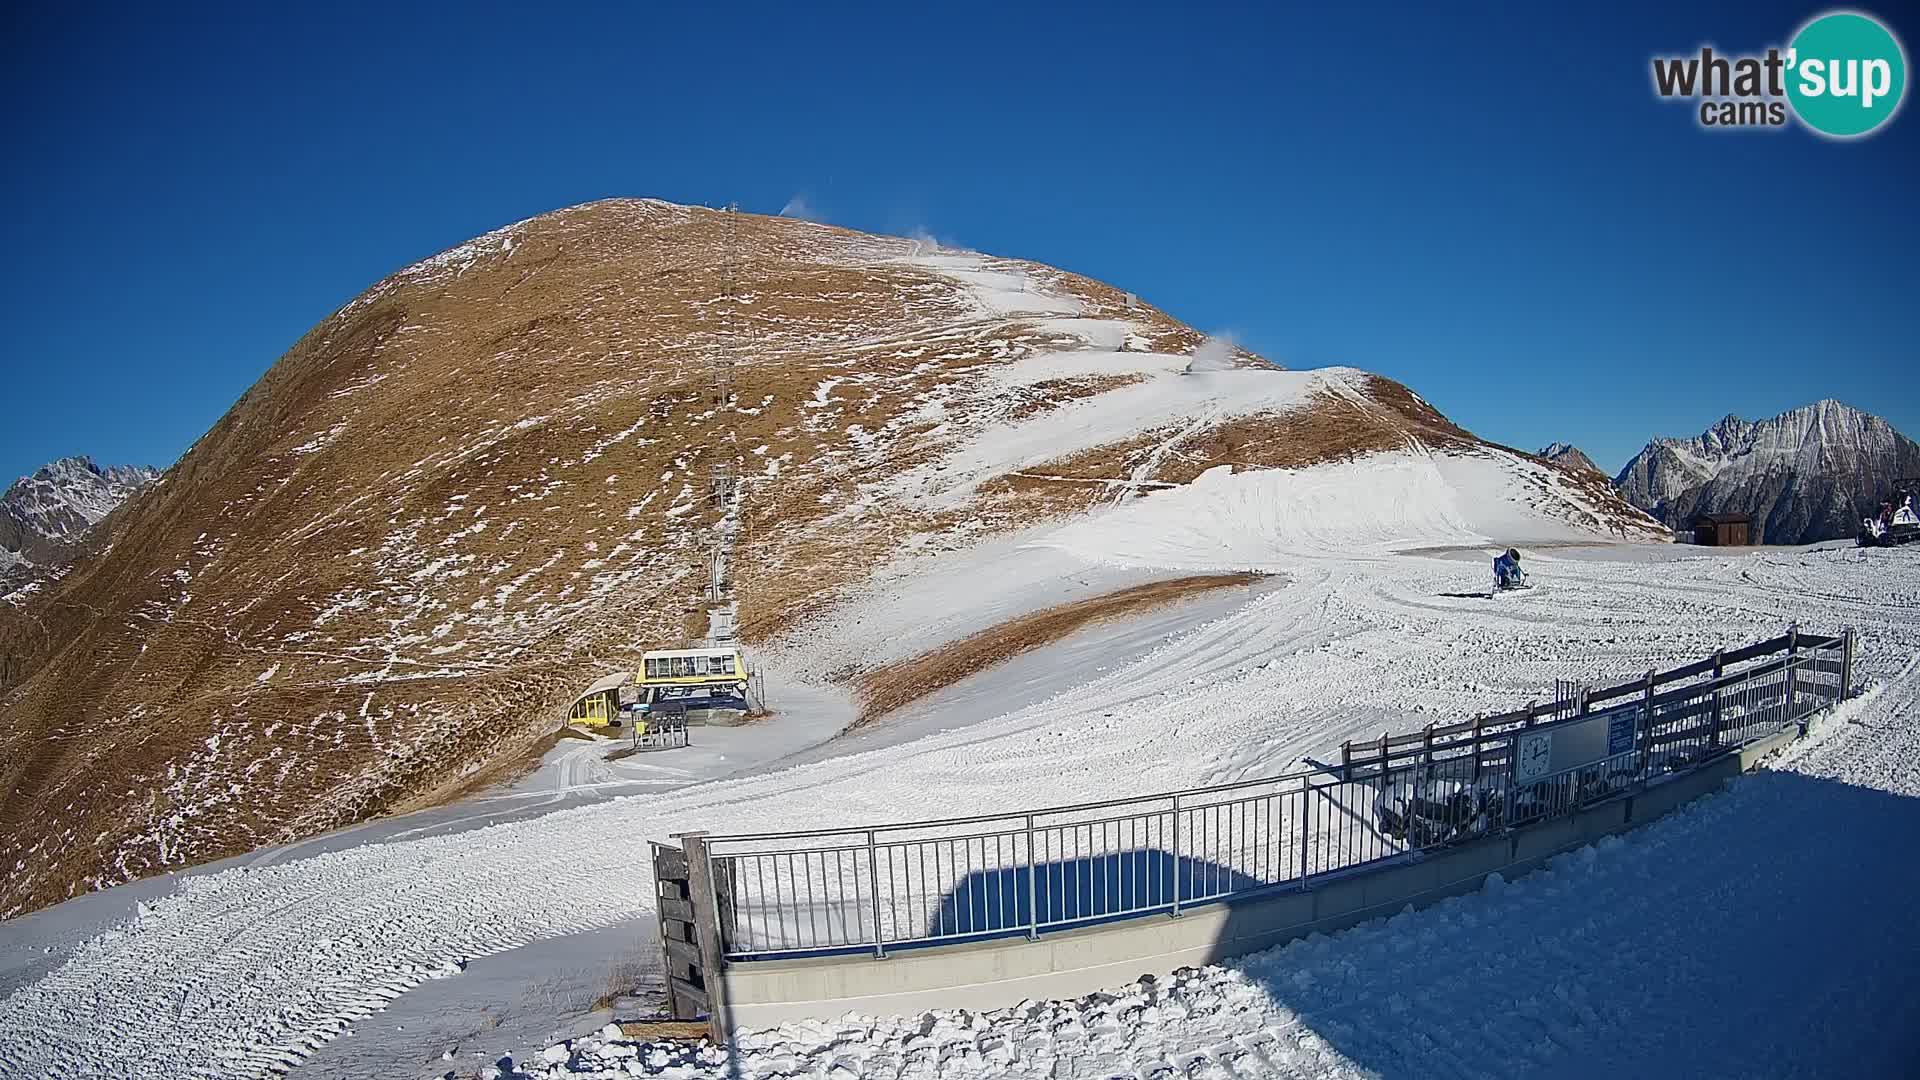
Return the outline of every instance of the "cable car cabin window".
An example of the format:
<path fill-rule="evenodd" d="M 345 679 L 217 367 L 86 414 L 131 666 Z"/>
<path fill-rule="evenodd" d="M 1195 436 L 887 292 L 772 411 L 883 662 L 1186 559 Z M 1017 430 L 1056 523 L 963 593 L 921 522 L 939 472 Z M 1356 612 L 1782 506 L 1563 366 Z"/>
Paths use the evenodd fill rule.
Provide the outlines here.
<path fill-rule="evenodd" d="M 737 652 L 716 650 L 709 651 L 689 651 L 684 655 L 645 657 L 641 669 L 646 682 L 662 682 L 684 680 L 734 681 L 746 677 L 746 665 L 744 659 Z"/>

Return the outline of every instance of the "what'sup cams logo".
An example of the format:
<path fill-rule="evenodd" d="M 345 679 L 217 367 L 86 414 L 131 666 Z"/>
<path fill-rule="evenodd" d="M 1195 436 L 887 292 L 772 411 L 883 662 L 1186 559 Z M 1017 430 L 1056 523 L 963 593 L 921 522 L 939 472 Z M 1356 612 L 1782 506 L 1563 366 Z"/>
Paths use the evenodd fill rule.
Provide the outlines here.
<path fill-rule="evenodd" d="M 1800 29 L 1785 50 L 1769 47 L 1764 55 L 1722 56 L 1705 46 L 1695 55 L 1652 59 L 1654 91 L 1663 99 L 1697 99 L 1697 123 L 1710 129 L 1782 127 L 1791 115 L 1817 134 L 1838 138 L 1862 137 L 1883 127 L 1899 109 L 1905 90 L 1906 58 L 1900 42 L 1886 26 L 1871 16 L 1845 10 L 1817 16 Z"/>

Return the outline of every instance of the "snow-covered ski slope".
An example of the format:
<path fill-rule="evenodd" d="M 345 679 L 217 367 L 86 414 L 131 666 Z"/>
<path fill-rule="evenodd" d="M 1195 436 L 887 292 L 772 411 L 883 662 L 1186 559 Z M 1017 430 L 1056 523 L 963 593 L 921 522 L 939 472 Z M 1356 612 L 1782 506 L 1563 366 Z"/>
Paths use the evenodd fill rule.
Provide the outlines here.
<path fill-rule="evenodd" d="M 1920 824 L 1920 674 L 1912 662 L 1888 684 L 1826 718 L 1815 738 L 1767 768 L 1644 829 L 1562 856 L 1548 869 L 1512 883 L 1492 874 L 1482 892 L 1216 966 L 1192 969 L 1070 1002 L 1035 1002 L 1005 1010 L 791 1024 L 740 1038 L 733 1055 L 588 1037 L 532 1057 L 523 1075 L 616 1078 L 637 1075 L 775 1077 L 1293 1078 L 1434 1077 L 1658 1077 L 1912 1076 L 1920 1065 L 1920 930 L 1910 912 L 1920 873 L 1910 851 Z"/>
<path fill-rule="evenodd" d="M 1472 898 L 1386 929 L 1362 929 L 1261 967 L 1212 974 L 1124 1022 L 1097 1003 L 1019 1015 L 977 1021 L 948 1066 L 962 1076 L 1043 1071 L 1038 1031 L 1067 1052 L 1061 1075 L 1105 1075 L 1203 1056 L 1221 1070 L 1302 1072 L 1399 1071 L 1419 1047 L 1435 1047 L 1437 1069 L 1525 1073 L 1601 1044 L 1618 1058 L 1680 1042 L 1691 1008 L 1713 1005 L 1737 1016 L 1691 1050 L 1705 1060 L 1743 1038 L 1780 1043 L 1788 1028 L 1755 1010 L 1792 992 L 1850 1023 L 1849 990 L 1825 966 L 1869 938 L 1884 957 L 1899 957 L 1901 927 L 1866 883 L 1882 874 L 1901 905 L 1911 893 L 1893 838 L 1919 785 L 1911 659 L 1920 649 L 1920 552 L 1839 549 L 1690 557 L 1672 548 L 1639 548 L 1636 561 L 1541 553 L 1529 561 L 1545 588 L 1493 602 L 1471 595 L 1486 573 L 1480 558 L 1307 552 L 1284 560 L 1289 582 L 1054 700 L 902 745 L 465 833 L 328 852 L 280 864 L 190 877 L 131 921 L 77 945 L 57 967 L 0 1001 L 0 1074 L 30 1076 L 248 1076 L 293 1063 L 424 979 L 459 976 L 461 962 L 549 935 L 647 918 L 653 903 L 643 841 L 690 828 L 732 832 L 948 815 L 1189 786 L 1281 772 L 1334 752 L 1342 736 L 1520 705 L 1559 678 L 1614 679 L 1778 632 L 1790 620 L 1860 629 L 1859 679 L 1886 686 L 1794 776 L 1763 777 L 1735 795 L 1499 896 Z M 812 1030 L 765 1035 L 746 1045 L 756 1075 L 772 1076 L 819 1052 L 847 1056 L 857 1074 L 938 1070 L 906 1041 L 957 1032 L 955 1018 L 879 1023 L 872 1041 Z M 1783 952 L 1778 979 L 1742 957 L 1749 925 Z M 463 1046 L 472 1065 L 538 1047 Z M 1809 863 L 1847 876 L 1835 892 L 1813 890 Z M 1900 991 L 1897 966 L 1862 960 L 1886 992 Z M 1148 1041 L 1093 1052 L 1113 1024 Z M 34 916 L 0 924 L 2 935 L 33 935 Z M 1814 797 L 1804 776 L 1818 778 L 1840 797 Z"/>
<path fill-rule="evenodd" d="M 1216 467 L 1185 486 L 1127 506 L 1120 513 L 1090 516 L 1041 540 L 1094 562 L 1187 569 L 1286 568 L 1303 552 L 1387 552 L 1429 547 L 1592 542 L 1595 536 L 1528 499 L 1529 479 L 1545 485 L 1554 478 L 1552 470 L 1491 449 L 1477 454 L 1387 453 L 1303 469 L 1234 473 L 1230 466 Z M 1562 492 L 1559 498 L 1572 501 L 1578 493 Z"/>

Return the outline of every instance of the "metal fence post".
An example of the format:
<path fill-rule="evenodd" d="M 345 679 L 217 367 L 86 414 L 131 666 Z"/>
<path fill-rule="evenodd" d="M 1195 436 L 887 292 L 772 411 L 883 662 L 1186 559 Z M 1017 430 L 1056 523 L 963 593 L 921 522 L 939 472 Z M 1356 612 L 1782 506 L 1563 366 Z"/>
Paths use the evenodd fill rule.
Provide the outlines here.
<path fill-rule="evenodd" d="M 1301 813 L 1299 819 L 1298 841 L 1299 847 L 1299 874 L 1302 889 L 1306 888 L 1310 876 L 1308 847 L 1311 825 L 1311 815 L 1312 795 L 1309 778 L 1303 774 L 1300 779 L 1301 783 Z"/>
<path fill-rule="evenodd" d="M 709 1016 L 709 1031 L 716 1042 L 722 1042 L 729 1036 L 723 971 L 725 946 L 720 937 L 720 925 L 715 878 L 705 832 L 691 832 L 675 836 L 682 842 L 687 861 L 689 901 L 693 909 L 693 919 Z"/>
<path fill-rule="evenodd" d="M 1514 820 L 1516 806 L 1518 739 L 1515 733 L 1510 730 L 1501 736 L 1505 740 L 1507 761 L 1505 771 L 1503 798 L 1503 828 L 1508 831 L 1515 829 Z"/>
<path fill-rule="evenodd" d="M 1172 798 L 1172 875 L 1174 879 L 1173 886 L 1172 913 L 1174 917 L 1180 917 L 1183 878 L 1181 857 L 1180 797 L 1176 793 Z"/>
<path fill-rule="evenodd" d="M 1645 678 L 1645 682 L 1639 752 L 1636 772 L 1638 782 L 1645 783 L 1650 767 L 1654 733 L 1654 703 L 1657 669 L 1650 669 Z"/>
<path fill-rule="evenodd" d="M 876 958 L 885 958 L 885 953 L 881 929 L 880 903 L 877 870 L 877 857 L 874 831 L 868 830 L 865 835 L 870 887 L 872 926 L 874 938 L 874 954 Z"/>
<path fill-rule="evenodd" d="M 1708 745 L 1710 750 L 1716 750 L 1720 745 L 1723 723 L 1723 689 L 1720 682 L 1724 675 L 1724 651 L 1716 651 L 1712 658 L 1713 662 L 1712 673 L 1713 687 L 1711 697 L 1711 725 Z"/>
<path fill-rule="evenodd" d="M 1029 884 L 1028 893 L 1030 916 L 1028 937 L 1030 941 L 1037 940 L 1039 929 L 1039 915 L 1037 901 L 1037 878 L 1039 871 L 1039 861 L 1036 850 L 1033 814 L 1028 814 L 1025 820 Z"/>
<path fill-rule="evenodd" d="M 1380 740 L 1380 763 L 1378 775 L 1376 779 L 1379 792 L 1384 793 L 1386 789 L 1386 780 L 1390 765 L 1390 754 L 1388 746 L 1389 732 L 1383 728 Z"/>
<path fill-rule="evenodd" d="M 1797 710 L 1798 652 L 1798 631 L 1796 622 L 1789 627 L 1788 638 L 1785 689 L 1785 718 L 1789 723 L 1795 719 Z M 1801 733 L 1805 734 L 1804 727 Z"/>
<path fill-rule="evenodd" d="M 1840 686 L 1836 701 L 1845 699 L 1851 693 L 1851 676 L 1855 647 L 1855 633 L 1853 628 L 1849 627 L 1843 631 L 1842 650 L 1842 665 Z"/>

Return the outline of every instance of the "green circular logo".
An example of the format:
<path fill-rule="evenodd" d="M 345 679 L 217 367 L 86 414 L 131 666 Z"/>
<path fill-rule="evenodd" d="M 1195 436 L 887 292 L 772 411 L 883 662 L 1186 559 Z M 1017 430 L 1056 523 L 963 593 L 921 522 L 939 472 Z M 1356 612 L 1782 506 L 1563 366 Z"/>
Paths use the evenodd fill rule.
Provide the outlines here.
<path fill-rule="evenodd" d="M 1872 17 L 1852 12 L 1836 12 L 1817 17 L 1800 30 L 1791 43 L 1788 58 L 1787 97 L 1802 122 L 1824 135 L 1844 138 L 1867 134 L 1884 124 L 1899 108 L 1905 89 L 1905 56 L 1899 42 L 1886 27 Z"/>

